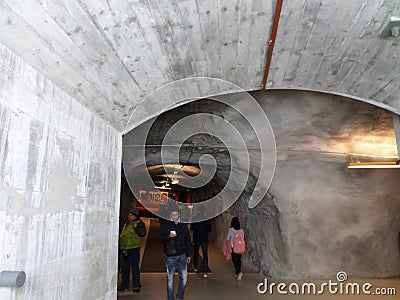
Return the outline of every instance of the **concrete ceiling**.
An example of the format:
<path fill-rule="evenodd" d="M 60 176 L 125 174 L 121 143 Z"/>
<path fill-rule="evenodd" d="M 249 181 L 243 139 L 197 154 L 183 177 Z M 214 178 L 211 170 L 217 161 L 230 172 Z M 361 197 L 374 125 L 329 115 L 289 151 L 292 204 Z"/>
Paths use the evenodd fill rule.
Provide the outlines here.
<path fill-rule="evenodd" d="M 276 1 L 254 0 L 97 0 L 0 0 L 0 42 L 6 45 L 84 105 L 120 130 L 124 128 L 133 110 L 144 97 L 162 85 L 184 78 L 202 76 L 220 78 L 234 83 L 247 90 L 260 90 L 265 64 L 266 52 L 272 25 Z M 267 87 L 277 89 L 302 89 L 323 91 L 345 95 L 373 103 L 400 113 L 400 91 L 398 82 L 400 78 L 400 39 L 379 37 L 391 15 L 400 17 L 400 1 L 396 0 L 298 0 L 284 1 Z"/>

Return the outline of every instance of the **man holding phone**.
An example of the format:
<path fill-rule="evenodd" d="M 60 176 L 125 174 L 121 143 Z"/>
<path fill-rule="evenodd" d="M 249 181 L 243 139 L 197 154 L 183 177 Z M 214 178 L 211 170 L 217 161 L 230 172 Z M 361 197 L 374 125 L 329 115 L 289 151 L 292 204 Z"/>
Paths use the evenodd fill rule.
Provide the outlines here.
<path fill-rule="evenodd" d="M 174 279 L 176 268 L 179 276 L 179 283 L 177 295 L 177 300 L 183 300 L 187 279 L 187 263 L 190 263 L 191 257 L 191 247 L 190 234 L 187 225 L 180 222 L 180 212 L 178 206 L 174 203 L 169 203 L 167 207 L 169 214 L 170 220 L 161 223 L 158 239 L 160 243 L 164 243 L 164 260 L 167 270 L 167 294 L 168 300 L 174 300 Z"/>

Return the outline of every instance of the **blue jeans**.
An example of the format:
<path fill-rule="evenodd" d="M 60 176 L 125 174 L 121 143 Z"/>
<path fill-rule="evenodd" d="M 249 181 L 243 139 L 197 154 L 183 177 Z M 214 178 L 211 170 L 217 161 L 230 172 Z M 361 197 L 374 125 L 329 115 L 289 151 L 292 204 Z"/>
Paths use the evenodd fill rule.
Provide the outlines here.
<path fill-rule="evenodd" d="M 187 259 L 186 254 L 182 254 L 175 256 L 168 256 L 164 255 L 164 259 L 167 270 L 167 294 L 168 300 L 174 300 L 174 282 L 175 270 L 178 269 L 179 281 L 178 291 L 177 296 L 177 300 L 181 300 L 184 299 L 184 295 L 187 279 Z"/>
<path fill-rule="evenodd" d="M 127 252 L 127 256 L 123 256 L 122 267 L 122 279 L 121 288 L 125 289 L 123 288 L 129 289 L 130 274 L 131 268 L 132 270 L 133 286 L 134 290 L 140 290 L 141 286 L 140 277 L 139 265 L 140 255 L 140 248 L 134 248 L 132 249 L 128 249 Z"/>

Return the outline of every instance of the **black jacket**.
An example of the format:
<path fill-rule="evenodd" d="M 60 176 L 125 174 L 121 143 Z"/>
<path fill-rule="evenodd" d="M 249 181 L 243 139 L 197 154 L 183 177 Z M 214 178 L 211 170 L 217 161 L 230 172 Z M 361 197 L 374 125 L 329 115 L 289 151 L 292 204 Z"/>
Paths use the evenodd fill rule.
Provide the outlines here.
<path fill-rule="evenodd" d="M 190 239 L 190 234 L 187 225 L 182 223 L 175 224 L 174 222 L 170 221 L 165 221 L 161 223 L 158 238 L 159 243 L 164 243 L 171 239 L 176 239 L 175 242 L 177 253 L 177 255 L 184 254 L 188 257 L 192 256 L 191 255 L 192 249 Z M 171 238 L 169 235 L 170 231 L 176 231 L 177 235 L 178 236 Z"/>
<path fill-rule="evenodd" d="M 210 220 L 206 220 L 201 222 L 191 224 L 191 225 L 190 229 L 194 232 L 193 237 L 193 242 L 194 244 L 203 243 L 207 243 L 209 242 L 208 237 L 208 233 L 211 232 L 211 224 Z"/>

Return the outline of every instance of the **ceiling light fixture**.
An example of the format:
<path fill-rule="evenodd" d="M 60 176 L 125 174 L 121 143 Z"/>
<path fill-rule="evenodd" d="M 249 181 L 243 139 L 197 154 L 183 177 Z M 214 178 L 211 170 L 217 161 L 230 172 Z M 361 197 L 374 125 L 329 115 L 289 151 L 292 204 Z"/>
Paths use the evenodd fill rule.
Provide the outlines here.
<path fill-rule="evenodd" d="M 390 168 L 392 169 L 396 168 L 400 168 L 399 160 L 392 162 L 352 162 L 347 164 L 347 168 L 352 169 L 361 169 L 369 168 L 367 169 L 377 168 L 386 169 Z"/>
<path fill-rule="evenodd" d="M 400 151 L 400 118 L 398 114 L 392 113 L 395 136 L 395 139 L 396 145 L 398 152 L 397 160 L 395 161 L 372 162 L 359 162 L 357 158 L 357 162 L 351 162 L 346 165 L 348 169 L 378 169 L 376 168 L 383 169 L 399 169 L 400 167 L 400 155 L 399 157 Z M 399 20 L 399 25 L 400 23 L 400 18 Z"/>
<path fill-rule="evenodd" d="M 171 187 L 168 187 L 165 185 L 160 186 L 162 187 L 154 186 L 154 188 L 162 190 L 171 190 Z"/>
<path fill-rule="evenodd" d="M 177 177 L 177 172 L 179 171 L 174 171 L 174 173 L 171 177 L 171 184 L 177 184 L 179 183 L 179 179 Z"/>

